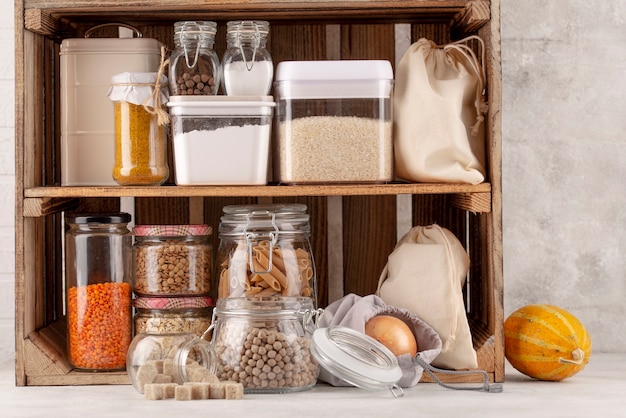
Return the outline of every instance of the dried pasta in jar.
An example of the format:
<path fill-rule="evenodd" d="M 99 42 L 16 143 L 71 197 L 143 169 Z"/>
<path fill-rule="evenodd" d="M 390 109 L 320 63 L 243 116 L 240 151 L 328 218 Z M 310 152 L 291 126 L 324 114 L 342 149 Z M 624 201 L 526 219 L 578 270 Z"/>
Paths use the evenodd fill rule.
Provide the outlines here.
<path fill-rule="evenodd" d="M 218 298 L 237 297 L 255 298 L 285 296 L 283 297 L 305 296 L 316 300 L 316 283 L 314 262 L 309 242 L 310 228 L 305 205 L 295 204 L 291 205 L 266 205 L 226 206 L 220 225 L 220 246 L 218 252 Z"/>

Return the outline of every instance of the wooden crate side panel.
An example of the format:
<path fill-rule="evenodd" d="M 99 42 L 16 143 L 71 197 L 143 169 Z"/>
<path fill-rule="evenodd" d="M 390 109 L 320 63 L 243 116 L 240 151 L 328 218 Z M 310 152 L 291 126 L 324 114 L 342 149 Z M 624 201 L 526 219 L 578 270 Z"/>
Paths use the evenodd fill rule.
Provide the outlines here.
<path fill-rule="evenodd" d="M 26 31 L 16 31 L 16 44 L 18 52 L 16 56 L 16 143 L 16 245 L 15 253 L 16 269 L 16 324 L 16 384 L 21 385 L 26 384 L 26 364 L 28 360 L 25 344 L 25 337 L 32 331 L 46 324 L 46 293 L 45 270 L 44 220 L 40 218 L 26 219 L 22 217 L 23 213 L 22 188 L 42 185 L 42 168 L 44 142 L 43 135 L 45 130 L 43 117 L 44 105 L 43 89 L 36 89 L 32 86 L 44 86 L 44 61 L 45 38 Z M 22 27 L 22 17 L 18 15 L 16 19 L 16 28 Z M 16 4 L 16 14 L 19 9 Z"/>
<path fill-rule="evenodd" d="M 504 314 L 503 263 L 502 228 L 502 84 L 500 1 L 492 0 L 490 3 L 491 21 L 479 30 L 479 35 L 485 40 L 486 50 L 486 62 L 489 110 L 486 118 L 488 145 L 488 159 L 489 180 L 492 186 L 492 211 L 487 215 L 485 236 L 490 240 L 483 258 L 488 264 L 489 276 L 489 282 L 492 288 L 489 296 L 493 298 L 493 309 L 489 317 L 493 321 L 494 343 L 495 381 L 500 382 L 504 381 L 504 337 L 503 332 Z"/>

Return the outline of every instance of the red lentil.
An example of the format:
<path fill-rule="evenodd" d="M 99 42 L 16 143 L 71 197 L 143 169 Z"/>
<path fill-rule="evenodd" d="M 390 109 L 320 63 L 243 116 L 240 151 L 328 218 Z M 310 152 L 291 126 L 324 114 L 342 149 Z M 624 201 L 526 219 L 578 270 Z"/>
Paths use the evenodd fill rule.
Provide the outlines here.
<path fill-rule="evenodd" d="M 75 368 L 90 370 L 106 370 L 125 369 L 126 355 L 132 337 L 131 326 L 131 288 L 129 283 L 106 282 L 77 287 L 68 288 L 67 303 L 68 337 L 69 360 Z"/>

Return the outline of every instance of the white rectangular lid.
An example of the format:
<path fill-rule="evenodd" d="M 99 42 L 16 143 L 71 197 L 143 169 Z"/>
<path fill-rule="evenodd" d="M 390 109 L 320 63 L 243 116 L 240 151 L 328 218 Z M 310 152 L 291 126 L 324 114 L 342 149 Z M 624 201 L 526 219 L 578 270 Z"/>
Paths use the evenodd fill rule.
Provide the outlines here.
<path fill-rule="evenodd" d="M 393 70 L 390 62 L 386 60 L 326 60 L 324 61 L 283 61 L 278 64 L 275 78 L 277 82 L 286 81 L 335 81 L 339 80 L 346 81 L 369 80 L 393 80 Z"/>
<path fill-rule="evenodd" d="M 283 61 L 278 64 L 276 73 L 275 92 L 279 100 L 286 99 L 349 99 L 372 98 L 384 99 L 390 97 L 393 83 L 393 70 L 390 62 L 383 60 L 329 60 L 327 61 Z"/>

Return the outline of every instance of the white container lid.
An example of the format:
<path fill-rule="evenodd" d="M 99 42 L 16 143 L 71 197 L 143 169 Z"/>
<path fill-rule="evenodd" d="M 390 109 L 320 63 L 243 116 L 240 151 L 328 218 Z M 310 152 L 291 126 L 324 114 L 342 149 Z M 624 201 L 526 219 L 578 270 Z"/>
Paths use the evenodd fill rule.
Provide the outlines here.
<path fill-rule="evenodd" d="M 191 95 L 189 96 L 170 96 L 167 106 L 171 115 L 180 116 L 271 116 L 275 105 L 273 96 L 213 96 Z"/>
<path fill-rule="evenodd" d="M 403 396 L 403 390 L 397 384 L 402 377 L 402 371 L 394 354 L 381 343 L 365 334 L 343 326 L 337 326 L 328 328 L 319 328 L 314 331 L 312 337 L 311 353 L 322 367 L 336 377 L 363 389 L 374 390 L 389 389 L 395 397 Z"/>
<path fill-rule="evenodd" d="M 276 70 L 275 85 L 280 99 L 314 99 L 337 98 L 384 98 L 390 96 L 393 83 L 393 70 L 390 62 L 385 60 L 328 60 L 324 61 L 284 61 L 279 63 Z"/>

